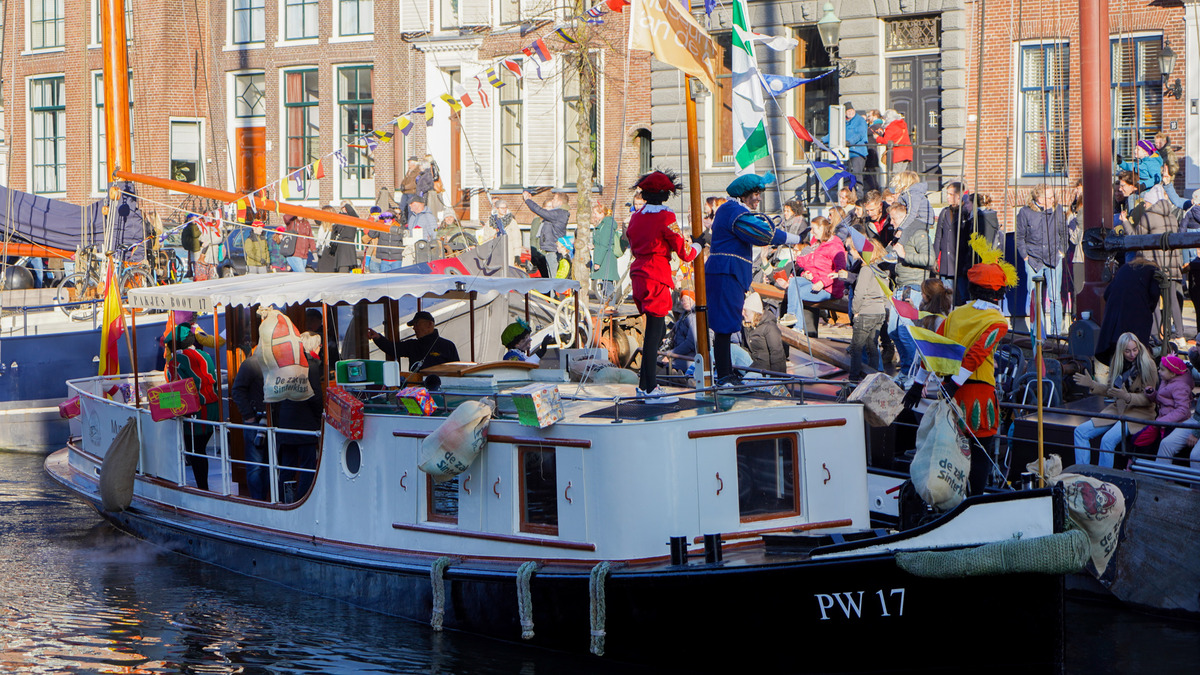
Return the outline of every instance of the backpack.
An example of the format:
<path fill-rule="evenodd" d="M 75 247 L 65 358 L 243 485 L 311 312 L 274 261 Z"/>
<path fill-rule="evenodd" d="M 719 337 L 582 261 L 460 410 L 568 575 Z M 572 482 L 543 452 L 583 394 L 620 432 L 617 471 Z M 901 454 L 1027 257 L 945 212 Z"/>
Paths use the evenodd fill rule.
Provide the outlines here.
<path fill-rule="evenodd" d="M 188 223 L 183 229 L 180 236 L 181 245 L 186 251 L 194 253 L 199 251 L 201 247 L 200 234 L 200 230 L 198 224 L 193 220 Z"/>

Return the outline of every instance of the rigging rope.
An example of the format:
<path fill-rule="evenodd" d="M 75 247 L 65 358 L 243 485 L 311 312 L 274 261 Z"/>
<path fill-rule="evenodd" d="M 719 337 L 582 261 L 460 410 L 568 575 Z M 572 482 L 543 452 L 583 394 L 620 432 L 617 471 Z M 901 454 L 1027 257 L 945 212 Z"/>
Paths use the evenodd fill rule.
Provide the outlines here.
<path fill-rule="evenodd" d="M 532 615 L 532 602 L 530 582 L 532 576 L 541 566 L 535 561 L 527 561 L 518 568 L 516 577 L 518 596 L 518 609 L 521 628 L 521 638 L 528 641 L 534 637 L 534 625 Z"/>
<path fill-rule="evenodd" d="M 445 606 L 444 572 L 451 562 L 450 558 L 446 556 L 441 556 L 432 563 L 430 572 L 432 591 L 432 611 L 430 624 L 433 630 L 437 632 L 442 631 Z"/>
<path fill-rule="evenodd" d="M 595 655 L 604 656 L 606 631 L 605 632 L 606 614 L 605 581 L 611 570 L 611 564 L 607 561 L 602 561 L 593 567 L 589 576 L 589 608 L 590 630 L 590 652 Z"/>

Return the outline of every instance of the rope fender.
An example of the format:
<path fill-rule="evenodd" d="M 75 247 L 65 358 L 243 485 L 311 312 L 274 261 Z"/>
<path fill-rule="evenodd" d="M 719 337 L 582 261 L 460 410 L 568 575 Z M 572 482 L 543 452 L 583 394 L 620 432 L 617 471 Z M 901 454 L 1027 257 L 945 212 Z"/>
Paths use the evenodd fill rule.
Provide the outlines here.
<path fill-rule="evenodd" d="M 605 627 L 606 617 L 605 594 L 605 581 L 611 570 L 611 564 L 607 561 L 602 561 L 593 567 L 590 573 L 589 580 L 590 651 L 593 655 L 603 656 L 605 645 Z"/>
<path fill-rule="evenodd" d="M 521 628 L 521 638 L 528 641 L 534 637 L 534 625 L 532 617 L 532 600 L 530 586 L 530 581 L 533 574 L 539 569 L 540 565 L 534 561 L 527 561 L 518 568 L 516 577 L 517 585 L 518 610 Z"/>
<path fill-rule="evenodd" d="M 445 555 L 435 560 L 431 566 L 430 573 L 433 599 L 430 625 L 434 631 L 439 632 L 443 630 L 443 623 L 445 604 L 444 571 L 451 564 L 451 559 Z"/>

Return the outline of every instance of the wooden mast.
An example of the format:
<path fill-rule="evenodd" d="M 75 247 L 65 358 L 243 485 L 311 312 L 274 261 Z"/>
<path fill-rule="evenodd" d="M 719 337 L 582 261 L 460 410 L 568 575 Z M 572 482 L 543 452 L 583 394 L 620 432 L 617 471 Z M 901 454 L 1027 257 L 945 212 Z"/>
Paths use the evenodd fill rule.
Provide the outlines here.
<path fill-rule="evenodd" d="M 703 234 L 703 223 L 698 142 L 698 127 L 696 102 L 693 93 L 694 87 L 700 85 L 692 76 L 685 76 L 685 98 L 688 152 L 689 199 L 693 241 L 699 240 Z M 703 380 L 696 383 L 697 387 L 707 387 L 712 385 L 712 367 L 708 336 L 706 285 L 704 270 L 704 256 L 702 252 L 692 263 L 696 301 L 696 338 L 697 352 L 702 355 L 704 370 Z"/>
<path fill-rule="evenodd" d="M 110 181 L 114 181 L 118 170 L 132 170 L 132 152 L 130 130 L 130 110 L 125 9 L 125 0 L 102 0 L 100 5 L 101 33 L 103 53 L 103 88 L 104 94 L 107 165 Z"/>

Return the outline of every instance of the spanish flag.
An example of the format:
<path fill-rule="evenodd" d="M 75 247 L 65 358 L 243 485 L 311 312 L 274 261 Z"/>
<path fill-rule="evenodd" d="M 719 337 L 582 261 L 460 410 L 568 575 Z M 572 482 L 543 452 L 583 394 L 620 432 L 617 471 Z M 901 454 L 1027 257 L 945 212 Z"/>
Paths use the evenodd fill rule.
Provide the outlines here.
<path fill-rule="evenodd" d="M 101 333 L 101 344 L 99 358 L 99 376 L 109 376 L 119 374 L 119 361 L 118 346 L 120 338 L 124 335 L 125 326 L 120 294 L 120 289 L 115 270 L 115 264 L 110 261 L 107 273 L 103 305 Z"/>
<path fill-rule="evenodd" d="M 929 330 L 914 325 L 907 327 L 918 351 L 927 370 L 941 377 L 957 374 L 961 368 L 961 363 L 966 351 L 966 347 L 946 337 Z"/>

